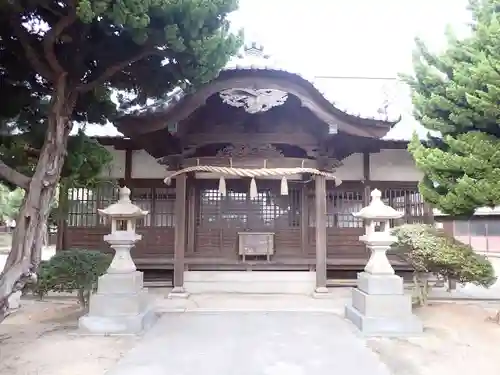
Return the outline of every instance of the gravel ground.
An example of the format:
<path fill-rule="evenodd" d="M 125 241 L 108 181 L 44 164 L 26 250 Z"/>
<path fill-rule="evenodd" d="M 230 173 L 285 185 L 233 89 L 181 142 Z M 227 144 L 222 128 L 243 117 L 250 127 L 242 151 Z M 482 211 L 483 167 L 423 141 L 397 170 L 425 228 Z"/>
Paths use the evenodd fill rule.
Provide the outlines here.
<path fill-rule="evenodd" d="M 138 338 L 131 336 L 112 337 L 82 336 L 74 335 L 77 325 L 77 320 L 81 313 L 79 306 L 71 299 L 59 298 L 42 302 L 25 299 L 22 309 L 10 316 L 0 324 L 0 374 L 19 375 L 102 375 L 136 344 Z"/>
<path fill-rule="evenodd" d="M 395 375 L 465 375 L 478 374 L 491 375 L 500 374 L 500 361 L 498 357 L 498 349 L 500 345 L 500 326 L 489 319 L 494 316 L 498 306 L 475 304 L 446 303 L 432 305 L 422 309 L 418 313 L 425 325 L 425 333 L 420 337 L 401 339 L 375 339 L 369 340 L 369 345 L 391 369 Z"/>
<path fill-rule="evenodd" d="M 127 336 L 115 337 L 81 336 L 76 335 L 77 320 L 82 312 L 72 298 L 50 298 L 46 301 L 24 300 L 21 309 L 6 319 L 0 326 L 0 374 L 19 375 L 103 375 L 109 369 L 126 353 L 138 343 L 140 337 Z M 498 306 L 486 304 L 445 303 L 431 305 L 416 311 L 426 326 L 424 334 L 419 337 L 399 339 L 370 339 L 367 344 L 385 362 L 395 375 L 468 375 L 476 373 L 487 375 L 500 374 L 500 362 L 498 358 L 498 349 L 500 345 L 500 326 L 488 319 L 493 316 Z"/>

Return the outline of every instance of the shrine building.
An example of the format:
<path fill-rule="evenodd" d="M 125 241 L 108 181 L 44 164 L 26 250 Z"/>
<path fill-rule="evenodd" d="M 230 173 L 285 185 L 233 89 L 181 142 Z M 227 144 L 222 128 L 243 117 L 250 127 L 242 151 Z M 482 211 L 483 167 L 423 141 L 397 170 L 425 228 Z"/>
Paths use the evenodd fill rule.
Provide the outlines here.
<path fill-rule="evenodd" d="M 366 264 L 369 254 L 358 238 L 364 231 L 362 220 L 351 215 L 369 203 L 370 191 L 380 189 L 384 202 L 403 213 L 404 222 L 429 222 L 433 213 L 423 202 L 416 186 L 421 176 L 406 148 L 407 142 L 382 139 L 400 119 L 367 118 L 347 112 L 331 103 L 311 82 L 299 75 L 269 64 L 260 47 L 252 45 L 245 49 L 246 55 L 233 61 L 211 82 L 188 94 L 176 90 L 167 100 L 121 118 L 114 124 L 125 137 L 105 137 L 97 138 L 115 157 L 103 178 L 110 181 L 94 189 L 74 189 L 64 192 L 68 200 L 68 216 L 60 226 L 58 249 L 81 248 L 111 251 L 102 238 L 110 228 L 96 212 L 117 200 L 116 185 L 125 185 L 131 189 L 132 201 L 150 213 L 139 223 L 138 232 L 144 236 L 131 251 L 137 266 L 151 280 L 166 278 L 172 281 L 174 287 L 197 291 L 218 287 L 212 282 L 218 278 L 231 281 L 236 274 L 256 284 L 267 277 L 285 280 L 291 287 L 321 289 L 334 279 L 354 279 Z M 392 265 L 399 271 L 408 270 L 408 266 L 392 256 Z"/>

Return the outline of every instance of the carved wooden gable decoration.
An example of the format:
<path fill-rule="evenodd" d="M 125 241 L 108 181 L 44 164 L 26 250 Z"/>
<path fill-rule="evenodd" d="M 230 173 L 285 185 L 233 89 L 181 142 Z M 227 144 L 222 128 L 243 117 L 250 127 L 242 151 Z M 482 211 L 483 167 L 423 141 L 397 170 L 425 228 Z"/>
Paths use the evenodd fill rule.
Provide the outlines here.
<path fill-rule="evenodd" d="M 225 103 L 234 107 L 243 108 L 248 113 L 254 114 L 267 111 L 272 108 L 284 104 L 288 98 L 288 93 L 280 90 L 266 89 L 236 88 L 232 89 L 227 89 L 220 92 L 219 95 Z"/>
<path fill-rule="evenodd" d="M 257 157 L 266 159 L 283 157 L 283 153 L 277 149 L 277 148 L 270 144 L 257 145 L 253 144 L 238 144 L 234 145 L 226 146 L 217 152 L 216 156 L 220 157 L 243 158 L 248 158 Z"/>

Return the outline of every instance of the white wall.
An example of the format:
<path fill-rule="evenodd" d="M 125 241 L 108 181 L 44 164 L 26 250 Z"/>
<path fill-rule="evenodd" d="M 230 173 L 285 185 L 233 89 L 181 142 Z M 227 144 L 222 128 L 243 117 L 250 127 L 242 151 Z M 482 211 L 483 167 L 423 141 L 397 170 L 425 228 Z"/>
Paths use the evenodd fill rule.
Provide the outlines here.
<path fill-rule="evenodd" d="M 335 174 L 339 179 L 348 181 L 363 180 L 363 155 L 359 153 L 353 154 L 343 160 L 343 165 L 336 170 Z"/>
<path fill-rule="evenodd" d="M 167 175 L 167 171 L 165 166 L 161 165 L 149 154 L 143 150 L 134 150 L 132 156 L 132 164 L 131 177 L 139 179 L 164 179 Z"/>
<path fill-rule="evenodd" d="M 370 154 L 370 179 L 373 181 L 419 181 L 422 179 L 423 175 L 415 166 L 413 158 L 407 150 L 403 149 L 387 149 L 375 154 Z"/>
<path fill-rule="evenodd" d="M 132 153 L 132 164 L 131 177 L 139 179 L 162 179 L 166 177 L 166 171 L 165 167 L 159 164 L 153 157 L 143 150 L 134 150 Z M 103 172 L 103 177 L 118 178 L 125 178 L 125 150 L 117 150 L 110 146 L 104 146 L 113 156 L 113 161 Z"/>
<path fill-rule="evenodd" d="M 387 149 L 377 153 L 370 154 L 370 179 L 373 181 L 420 181 L 422 177 L 422 173 L 416 168 L 412 157 L 407 150 L 401 149 Z M 360 153 L 350 155 L 344 160 L 342 166 L 336 170 L 336 176 L 345 181 L 359 180 L 363 180 L 363 155 Z"/>
<path fill-rule="evenodd" d="M 395 149 L 397 150 L 382 150 L 380 153 L 370 154 L 370 176 L 372 181 L 420 181 L 422 174 L 415 166 L 412 158 L 407 150 Z M 132 155 L 132 178 L 145 179 L 162 179 L 167 176 L 167 172 L 164 166 L 160 165 L 153 157 L 143 150 L 135 150 Z M 343 165 L 337 169 L 336 174 L 341 180 L 350 181 L 363 180 L 363 155 L 359 153 L 348 156 L 343 162 Z M 125 150 L 116 150 L 110 146 L 105 147 L 114 155 L 114 160 L 109 168 L 104 172 L 104 176 L 114 178 L 125 178 Z"/>
<path fill-rule="evenodd" d="M 116 179 L 125 177 L 125 150 L 117 150 L 113 148 L 115 147 L 109 146 L 103 146 L 112 154 L 113 160 L 108 167 L 105 168 L 102 174 L 103 177 Z"/>

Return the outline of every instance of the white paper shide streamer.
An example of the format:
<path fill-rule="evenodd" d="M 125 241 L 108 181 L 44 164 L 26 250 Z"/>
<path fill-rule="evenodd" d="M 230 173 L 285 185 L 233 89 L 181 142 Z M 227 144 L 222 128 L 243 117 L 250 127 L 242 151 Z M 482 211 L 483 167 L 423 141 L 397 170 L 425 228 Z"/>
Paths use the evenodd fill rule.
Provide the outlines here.
<path fill-rule="evenodd" d="M 254 199 L 258 196 L 258 192 L 256 178 L 259 177 L 282 176 L 280 189 L 281 195 L 288 195 L 288 182 L 286 176 L 307 173 L 305 174 L 319 175 L 334 180 L 335 184 L 338 185 L 343 181 L 335 177 L 333 173 L 321 171 L 314 168 L 304 168 L 300 167 L 294 168 L 258 168 L 252 169 L 198 165 L 196 166 L 188 167 L 178 171 L 163 180 L 168 186 L 176 176 L 186 173 L 197 172 L 204 172 L 213 173 L 220 176 L 219 181 L 219 193 L 224 196 L 227 194 L 226 183 L 224 176 L 237 176 L 243 178 L 251 178 L 249 192 L 250 198 Z"/>

